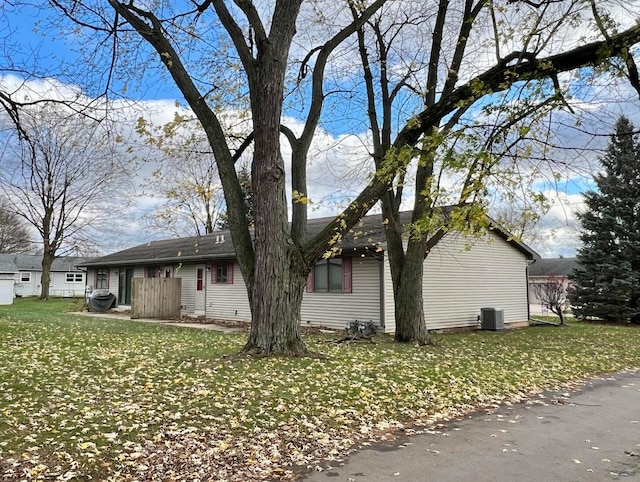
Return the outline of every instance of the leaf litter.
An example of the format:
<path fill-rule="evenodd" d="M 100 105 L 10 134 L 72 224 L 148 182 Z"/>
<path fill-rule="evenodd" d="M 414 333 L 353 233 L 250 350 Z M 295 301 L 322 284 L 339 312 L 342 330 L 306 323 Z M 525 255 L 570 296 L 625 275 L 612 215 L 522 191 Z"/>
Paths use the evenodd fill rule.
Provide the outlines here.
<path fill-rule="evenodd" d="M 323 353 L 327 359 L 224 359 L 224 355 L 238 351 L 244 342 L 243 334 L 223 334 L 184 328 L 49 315 L 27 321 L 0 313 L 0 476 L 1 480 L 209 481 L 293 480 L 302 468 L 318 468 L 323 461 L 339 461 L 351 451 L 374 441 L 392 439 L 397 432 L 416 433 L 415 426 L 434 427 L 442 420 L 460 417 L 474 409 L 525 400 L 545 402 L 543 398 L 529 398 L 546 389 L 569 388 L 585 377 L 640 366 L 640 349 L 621 328 L 587 325 L 561 330 L 515 330 L 498 338 L 484 333 L 438 335 L 437 346 L 423 348 L 396 344 L 386 337 L 377 337 L 376 344 L 334 345 L 325 343 L 327 336 L 314 335 L 304 338 L 313 350 Z M 597 345 L 598 357 L 591 356 Z"/>

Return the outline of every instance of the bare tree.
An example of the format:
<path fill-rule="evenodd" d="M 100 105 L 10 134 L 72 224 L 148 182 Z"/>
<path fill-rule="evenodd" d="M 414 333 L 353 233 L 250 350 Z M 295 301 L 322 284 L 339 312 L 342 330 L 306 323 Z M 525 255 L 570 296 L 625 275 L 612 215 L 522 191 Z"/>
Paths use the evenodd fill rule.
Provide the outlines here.
<path fill-rule="evenodd" d="M 540 220 L 548 210 L 548 201 L 539 196 L 539 203 L 521 205 L 515 201 L 510 204 L 501 204 L 489 210 L 491 216 L 498 224 L 509 232 L 517 239 L 529 245 L 534 245 L 542 241 L 542 232 L 540 224 Z"/>
<path fill-rule="evenodd" d="M 150 221 L 152 227 L 161 227 L 163 231 L 169 231 L 180 236 L 189 233 L 201 235 L 213 232 L 223 211 L 224 199 L 216 162 L 203 131 L 198 122 L 189 122 L 177 113 L 174 121 L 159 128 L 150 127 L 142 120 L 138 120 L 138 133 L 145 135 L 152 148 L 150 156 L 155 158 L 155 168 L 142 184 L 143 191 L 142 195 L 161 200 L 145 218 Z"/>
<path fill-rule="evenodd" d="M 50 269 L 55 257 L 72 251 L 85 243 L 88 227 L 114 221 L 111 213 L 126 205 L 126 197 L 120 195 L 124 177 L 116 149 L 117 139 L 114 133 L 108 131 L 106 124 L 101 124 L 62 108 L 57 104 L 44 104 L 20 111 L 20 131 L 11 124 L 3 131 L 2 168 L 0 175 L 0 187 L 14 211 L 37 231 L 42 241 L 43 262 L 40 299 L 49 299 Z"/>
<path fill-rule="evenodd" d="M 0 198 L 0 253 L 28 253 L 32 251 L 31 240 L 31 234 L 26 224 L 11 208 L 8 202 Z"/>
<path fill-rule="evenodd" d="M 506 32 L 518 31 L 519 24 L 495 35 L 495 58 L 478 63 L 478 55 L 485 59 L 486 50 L 465 54 L 474 27 L 480 32 L 501 30 L 500 22 L 492 22 L 493 2 L 487 0 L 465 1 L 452 36 L 442 25 L 455 6 L 440 0 L 433 25 L 425 24 L 430 39 L 427 82 L 417 93 L 420 102 L 407 102 L 415 107 L 408 121 L 400 121 L 398 126 L 385 125 L 382 149 L 374 149 L 376 171 L 368 184 L 345 210 L 312 239 L 306 239 L 307 195 L 307 156 L 328 96 L 342 90 L 340 85 L 330 91 L 324 88 L 330 59 L 385 3 L 401 9 L 405 2 L 345 2 L 345 8 L 353 7 L 353 18 L 345 21 L 344 12 L 336 2 L 281 0 L 270 2 L 207 0 L 190 4 L 164 3 L 156 9 L 155 4 L 108 0 L 108 4 L 95 0 L 53 0 L 63 14 L 93 31 L 100 45 L 113 45 L 112 58 L 119 62 L 118 52 L 151 49 L 156 53 L 156 65 L 164 67 L 203 126 L 216 159 L 227 206 L 232 237 L 247 290 L 252 313 L 252 325 L 244 353 L 301 355 L 307 353 L 298 328 L 303 286 L 311 266 L 331 249 L 383 195 L 387 197 L 385 215 L 389 221 L 390 243 L 402 243 L 402 233 L 395 214 L 401 196 L 390 197 L 388 189 L 412 160 L 418 159 L 416 199 L 413 224 L 416 235 L 427 212 L 433 209 L 432 191 L 425 186 L 432 177 L 437 148 L 443 144 L 439 129 L 457 120 L 482 98 L 488 101 L 493 93 L 507 91 L 523 82 L 545 81 L 554 87 L 559 74 L 604 62 L 609 58 L 625 54 L 640 38 L 638 25 L 587 44 L 546 53 L 564 22 L 537 22 L 523 46 L 513 46 Z M 255 235 L 252 240 L 247 222 L 244 198 L 236 170 L 237 153 L 229 141 L 219 115 L 209 104 L 212 95 L 218 95 L 217 82 L 205 71 L 209 61 L 225 44 L 241 67 L 243 88 L 250 100 L 253 135 L 252 183 L 255 200 Z M 396 293 L 397 306 L 407 306 L 407 313 L 399 318 L 397 340 L 424 343 L 427 337 L 421 306 L 421 284 L 415 283 L 428 246 L 423 236 L 410 236 L 408 249 L 399 262 L 407 269 L 393 271 L 394 283 L 402 279 L 404 288 Z M 294 37 L 302 19 L 301 8 L 308 6 L 304 13 L 311 24 L 323 24 L 327 29 L 308 37 L 304 55 L 300 77 L 307 80 L 303 128 L 296 130 L 282 126 L 286 83 L 293 54 Z M 292 149 L 291 185 L 292 222 L 289 226 L 284 162 L 279 133 L 284 133 Z M 467 183 L 481 183 L 485 172 L 478 157 Z M 444 39 L 454 38 L 452 56 L 445 56 L 441 47 Z M 473 191 L 463 190 L 462 203 L 473 199 Z M 146 43 L 133 43 L 132 30 Z"/>
<path fill-rule="evenodd" d="M 567 305 L 568 297 L 567 280 L 562 276 L 551 274 L 546 281 L 533 284 L 533 289 L 535 294 L 540 301 L 548 306 L 549 310 L 558 316 L 560 321 L 559 325 L 565 325 L 564 311 Z"/>

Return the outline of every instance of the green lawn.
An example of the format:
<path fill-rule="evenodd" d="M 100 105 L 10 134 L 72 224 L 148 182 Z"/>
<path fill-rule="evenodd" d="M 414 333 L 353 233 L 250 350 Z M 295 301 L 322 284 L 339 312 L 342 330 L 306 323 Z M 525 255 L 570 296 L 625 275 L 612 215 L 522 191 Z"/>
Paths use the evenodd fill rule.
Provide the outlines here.
<path fill-rule="evenodd" d="M 222 356 L 239 350 L 246 335 L 125 321 L 96 319 L 66 313 L 79 304 L 72 301 L 19 299 L 13 306 L 0 307 L 0 480 L 162 480 L 258 480 L 289 477 L 295 465 L 314 465 L 318 459 L 344 455 L 358 440 L 374 437 L 404 425 L 458 415 L 478 406 L 518 400 L 532 393 L 598 374 L 640 366 L 640 328 L 573 323 L 569 328 L 535 327 L 499 333 L 487 332 L 434 336 L 435 345 L 424 348 L 396 345 L 386 336 L 376 336 L 376 344 L 326 345 L 327 337 L 309 336 L 305 340 L 312 349 L 326 354 L 328 359 L 227 359 Z"/>

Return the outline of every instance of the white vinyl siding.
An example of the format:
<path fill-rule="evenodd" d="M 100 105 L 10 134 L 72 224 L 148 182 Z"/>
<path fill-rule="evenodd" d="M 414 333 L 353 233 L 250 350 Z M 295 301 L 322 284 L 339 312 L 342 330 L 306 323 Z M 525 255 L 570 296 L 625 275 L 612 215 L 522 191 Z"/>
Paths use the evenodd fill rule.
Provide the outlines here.
<path fill-rule="evenodd" d="M 491 231 L 486 237 L 478 239 L 465 237 L 457 233 L 447 234 L 429 254 L 424 264 L 423 287 L 423 296 L 426 322 L 429 329 L 437 329 L 470 326 L 475 326 L 482 307 L 494 307 L 504 310 L 504 323 L 523 322 L 528 321 L 527 285 L 526 274 L 527 260 L 523 253 Z"/>
<path fill-rule="evenodd" d="M 40 295 L 40 280 L 41 272 L 22 272 L 15 275 L 15 294 L 21 296 L 36 296 Z"/>
<path fill-rule="evenodd" d="M 354 257 L 352 264 L 352 293 L 314 292 L 304 292 L 301 310 L 301 322 L 303 326 L 309 324 L 324 326 L 335 329 L 344 329 L 348 323 L 355 320 L 364 321 L 371 321 L 380 327 L 380 261 L 372 257 Z"/>
<path fill-rule="evenodd" d="M 539 284 L 546 284 L 549 278 L 545 276 L 540 276 L 538 277 L 529 277 L 529 298 L 530 304 L 535 305 L 533 304 L 542 305 L 543 303 L 539 298 L 536 293 L 536 288 L 535 290 L 534 285 Z"/>
<path fill-rule="evenodd" d="M 430 252 L 423 265 L 423 298 L 428 330 L 476 326 L 481 308 L 492 307 L 504 310 L 504 323 L 526 322 L 528 318 L 527 281 L 526 277 L 527 255 L 491 231 L 483 239 L 467 238 L 457 233 L 446 234 Z M 378 329 L 390 334 L 395 331 L 394 303 L 390 269 L 384 252 L 384 262 L 372 256 L 352 258 L 352 293 L 326 292 L 304 292 L 301 309 L 301 325 L 324 326 L 335 329 L 343 329 L 352 321 L 372 321 Z M 207 264 L 205 290 L 205 316 L 210 319 L 251 321 L 251 315 L 246 288 L 237 262 L 233 262 L 233 283 L 211 283 L 211 262 Z M 182 278 L 182 313 L 193 314 L 195 309 L 196 263 L 173 265 L 173 276 Z M 117 296 L 118 270 L 111 268 L 109 290 Z M 144 268 L 137 266 L 133 277 L 144 277 Z M 93 284 L 95 268 L 88 270 L 88 283 Z"/>
<path fill-rule="evenodd" d="M 206 304 L 206 317 L 221 320 L 251 321 L 251 314 L 246 287 L 239 266 L 237 262 L 233 262 L 233 283 L 211 283 L 211 272 L 207 269 L 207 281 Z M 228 261 L 222 261 L 226 264 Z"/>
<path fill-rule="evenodd" d="M 396 326 L 395 319 L 395 304 L 393 292 L 393 284 L 391 275 L 390 264 L 389 264 L 387 252 L 385 250 L 384 257 L 383 293 L 384 299 L 384 333 L 395 333 Z"/>
<path fill-rule="evenodd" d="M 174 278 L 182 278 L 182 291 L 181 298 L 182 312 L 185 314 L 193 314 L 195 310 L 195 300 L 196 278 L 196 269 L 194 264 L 183 264 L 175 267 L 173 271 Z"/>
<path fill-rule="evenodd" d="M 84 272 L 51 272 L 51 276 L 50 295 L 54 297 L 84 297 L 85 291 L 84 276 Z M 69 281 L 70 278 L 74 281 Z"/>
<path fill-rule="evenodd" d="M 84 296 L 85 285 L 84 284 L 84 273 L 80 272 L 67 272 L 51 271 L 49 295 L 53 297 L 80 297 Z M 15 288 L 16 294 L 23 296 L 39 296 L 41 293 L 41 281 L 42 271 L 33 271 L 26 273 L 30 275 L 30 282 L 20 282 L 21 275 L 16 275 Z M 75 281 L 69 282 L 67 280 L 69 273 Z"/>
<path fill-rule="evenodd" d="M 117 292 L 119 280 L 119 268 L 108 268 L 108 285 L 107 289 L 111 292 L 117 296 Z M 113 291 L 111 290 L 113 286 Z"/>

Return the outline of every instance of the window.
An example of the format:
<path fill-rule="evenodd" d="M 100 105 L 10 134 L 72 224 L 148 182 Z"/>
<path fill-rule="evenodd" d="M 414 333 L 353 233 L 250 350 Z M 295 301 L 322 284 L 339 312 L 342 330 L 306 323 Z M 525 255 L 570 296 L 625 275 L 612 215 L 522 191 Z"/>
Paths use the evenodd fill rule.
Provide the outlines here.
<path fill-rule="evenodd" d="M 306 292 L 327 292 L 352 293 L 351 273 L 352 265 L 352 258 L 346 257 L 344 258 L 333 258 L 317 262 L 311 271 L 307 280 Z"/>
<path fill-rule="evenodd" d="M 81 273 L 68 272 L 67 274 L 66 272 L 66 282 L 69 283 L 80 283 L 84 281 L 83 278 L 83 274 Z"/>
<path fill-rule="evenodd" d="M 216 277 L 216 283 L 227 283 L 228 268 L 228 264 L 219 264 L 218 266 L 217 264 Z"/>
<path fill-rule="evenodd" d="M 97 269 L 95 279 L 95 289 L 107 289 L 109 286 L 108 279 L 109 271 L 106 269 Z"/>
<path fill-rule="evenodd" d="M 201 291 L 203 290 L 204 282 L 204 269 L 202 268 L 197 268 L 197 284 L 196 289 L 197 291 Z"/>
<path fill-rule="evenodd" d="M 145 269 L 145 273 L 147 278 L 152 278 L 159 277 L 159 268 L 155 266 L 150 266 L 152 267 L 146 267 Z"/>
<path fill-rule="evenodd" d="M 215 263 L 211 265 L 211 282 L 218 284 L 233 284 L 233 278 L 234 266 L 233 262 L 229 261 L 230 262 L 221 262 Z"/>
<path fill-rule="evenodd" d="M 30 283 L 31 281 L 31 273 L 29 272 L 21 272 L 20 275 L 20 281 L 23 283 Z"/>

